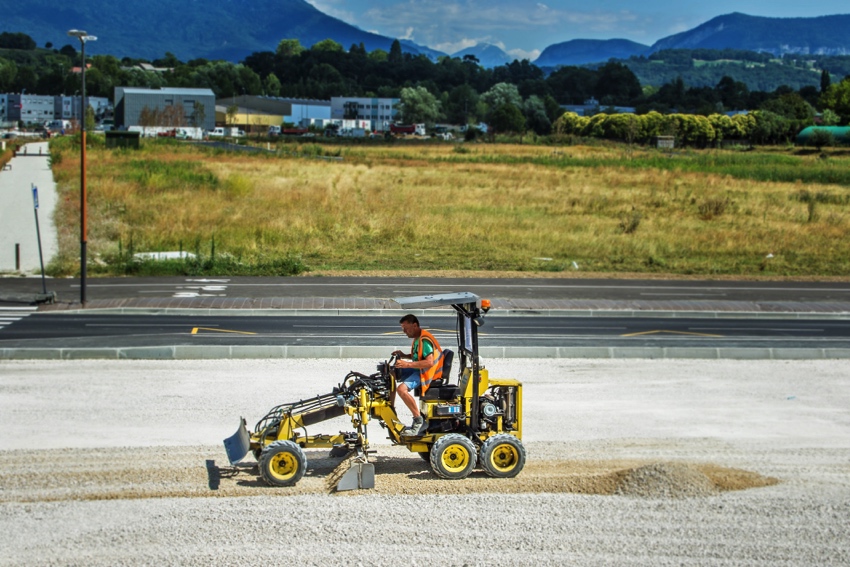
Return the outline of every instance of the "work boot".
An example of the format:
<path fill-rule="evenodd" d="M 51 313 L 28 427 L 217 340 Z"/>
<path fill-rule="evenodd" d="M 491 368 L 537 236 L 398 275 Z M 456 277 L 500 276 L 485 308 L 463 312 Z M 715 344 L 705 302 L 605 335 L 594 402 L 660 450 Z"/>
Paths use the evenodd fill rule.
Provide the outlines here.
<path fill-rule="evenodd" d="M 418 416 L 413 418 L 412 426 L 406 428 L 402 431 L 401 435 L 406 436 L 420 436 L 425 432 L 426 426 L 424 420 L 422 416 Z"/>

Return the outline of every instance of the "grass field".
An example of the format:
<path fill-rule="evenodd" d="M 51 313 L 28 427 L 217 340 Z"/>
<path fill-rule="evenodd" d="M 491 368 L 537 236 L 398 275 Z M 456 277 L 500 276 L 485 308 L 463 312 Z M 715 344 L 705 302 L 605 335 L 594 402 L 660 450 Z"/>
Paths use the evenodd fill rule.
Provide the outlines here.
<path fill-rule="evenodd" d="M 850 156 L 836 152 L 826 156 L 787 148 L 749 151 L 661 151 L 613 145 L 563 146 L 522 144 L 415 144 L 334 146 L 286 144 L 276 153 L 225 152 L 167 140 L 145 140 L 141 150 L 107 150 L 96 140 L 88 155 L 90 274 L 142 273 L 279 274 L 354 271 L 481 271 L 494 273 L 539 272 L 572 275 L 577 272 L 719 276 L 821 277 L 850 275 Z M 54 276 L 79 272 L 79 154 L 72 138 L 52 141 L 53 168 L 61 196 L 56 220 L 60 231 L 60 257 L 49 267 Z M 131 262 L 133 252 L 179 250 L 196 253 L 198 261 Z"/>

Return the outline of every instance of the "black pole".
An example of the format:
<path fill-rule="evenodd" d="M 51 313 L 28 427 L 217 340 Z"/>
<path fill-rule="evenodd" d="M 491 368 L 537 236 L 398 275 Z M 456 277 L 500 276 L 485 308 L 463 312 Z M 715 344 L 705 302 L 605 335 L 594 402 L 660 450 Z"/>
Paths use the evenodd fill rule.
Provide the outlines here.
<path fill-rule="evenodd" d="M 81 36 L 82 72 L 82 85 L 81 118 L 82 125 L 81 134 L 81 226 L 81 303 L 84 307 L 86 303 L 87 249 L 86 202 L 86 173 L 85 169 L 86 159 L 86 82 L 85 75 L 86 71 L 85 48 L 86 39 Z"/>
<path fill-rule="evenodd" d="M 34 211 L 37 234 L 38 245 L 39 255 L 41 270 L 41 274 L 43 287 L 43 291 L 44 295 L 47 295 L 46 286 L 45 274 L 42 249 L 42 245 L 40 237 L 40 229 L 38 215 L 38 203 L 36 198 L 34 205 Z M 33 189 L 34 193 L 35 196 L 35 189 Z"/>

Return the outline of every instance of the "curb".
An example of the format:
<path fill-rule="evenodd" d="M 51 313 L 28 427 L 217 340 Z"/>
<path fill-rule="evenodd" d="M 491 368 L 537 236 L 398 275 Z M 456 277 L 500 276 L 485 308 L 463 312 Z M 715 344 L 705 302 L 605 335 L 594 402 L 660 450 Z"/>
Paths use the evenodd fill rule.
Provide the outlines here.
<path fill-rule="evenodd" d="M 435 308 L 414 310 L 390 309 L 239 309 L 215 308 L 148 308 L 119 307 L 115 308 L 94 308 L 40 311 L 44 313 L 73 315 L 90 314 L 153 315 L 212 316 L 241 316 L 245 317 L 264 316 L 283 316 L 326 317 L 356 315 L 366 317 L 380 317 L 399 316 L 409 313 L 424 317 L 455 317 L 454 312 L 447 308 Z M 850 312 L 796 311 L 732 311 L 698 310 L 689 311 L 667 310 L 567 309 L 498 309 L 488 313 L 486 317 L 523 316 L 546 317 L 565 316 L 598 318 L 615 317 L 741 319 L 796 319 L 819 320 L 843 320 L 850 319 Z"/>
<path fill-rule="evenodd" d="M 278 359 L 297 358 L 330 359 L 350 358 L 385 359 L 387 355 L 387 347 L 357 346 L 173 346 L 106 348 L 101 349 L 87 348 L 31 348 L 18 348 L 0 349 L 0 360 L 197 360 L 220 359 Z M 705 360 L 818 360 L 850 359 L 850 349 L 831 348 L 734 348 L 666 347 L 481 347 L 480 352 L 483 359 L 540 358 L 563 359 L 682 359 Z"/>

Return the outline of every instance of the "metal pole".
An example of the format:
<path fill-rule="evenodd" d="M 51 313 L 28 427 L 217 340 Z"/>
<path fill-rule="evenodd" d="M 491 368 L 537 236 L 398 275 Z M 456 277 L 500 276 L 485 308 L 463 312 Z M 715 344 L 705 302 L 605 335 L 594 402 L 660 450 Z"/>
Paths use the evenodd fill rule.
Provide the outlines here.
<path fill-rule="evenodd" d="M 37 233 L 38 246 L 42 280 L 44 295 L 47 295 L 44 265 L 43 259 L 42 246 L 40 235 L 40 231 L 38 215 L 38 207 L 37 188 L 32 185 L 34 204 L 34 211 Z"/>
<path fill-rule="evenodd" d="M 86 69 L 85 46 L 86 42 L 97 40 L 95 36 L 88 35 L 85 31 L 74 29 L 68 32 L 69 36 L 79 38 L 81 45 L 82 66 L 81 70 L 82 76 L 81 119 L 82 124 L 81 133 L 81 185 L 80 196 L 81 204 L 80 209 L 81 219 L 80 223 L 81 239 L 81 282 L 80 291 L 81 303 L 84 307 L 86 303 L 87 248 L 87 208 L 86 173 L 86 81 L 85 77 Z"/>
<path fill-rule="evenodd" d="M 16 242 L 15 247 L 15 271 L 18 272 L 20 271 L 20 244 Z"/>
<path fill-rule="evenodd" d="M 85 74 L 86 70 L 85 49 L 86 40 L 81 37 L 82 69 L 82 89 L 81 112 L 82 129 L 81 130 L 81 191 L 80 195 L 81 201 L 81 297 L 81 303 L 84 307 L 87 301 L 86 294 L 87 254 L 87 214 L 86 161 L 86 110 L 85 106 L 86 98 L 86 85 Z"/>

